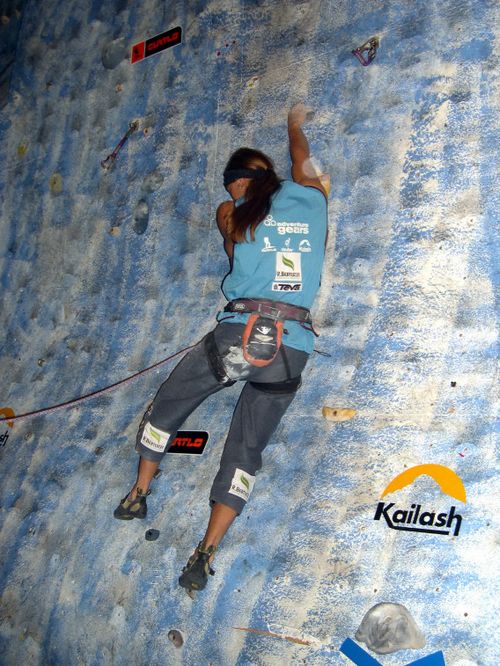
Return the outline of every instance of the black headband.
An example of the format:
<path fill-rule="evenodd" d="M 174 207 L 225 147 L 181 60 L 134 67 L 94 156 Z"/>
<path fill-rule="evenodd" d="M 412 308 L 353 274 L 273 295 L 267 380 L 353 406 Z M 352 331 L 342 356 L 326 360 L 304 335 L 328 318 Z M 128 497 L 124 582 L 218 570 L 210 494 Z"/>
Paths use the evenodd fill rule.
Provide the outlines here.
<path fill-rule="evenodd" d="M 262 178 L 266 173 L 269 169 L 259 168 L 253 169 L 242 168 L 240 169 L 229 169 L 225 170 L 223 175 L 224 183 L 224 187 L 226 187 L 230 184 L 236 180 L 240 178 Z"/>

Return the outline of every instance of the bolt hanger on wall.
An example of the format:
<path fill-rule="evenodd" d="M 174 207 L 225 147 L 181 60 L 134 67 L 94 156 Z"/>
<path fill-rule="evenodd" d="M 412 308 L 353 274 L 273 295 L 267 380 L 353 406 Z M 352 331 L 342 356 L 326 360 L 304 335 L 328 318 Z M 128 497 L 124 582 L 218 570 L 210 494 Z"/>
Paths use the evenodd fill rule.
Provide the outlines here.
<path fill-rule="evenodd" d="M 105 160 L 101 161 L 101 166 L 106 170 L 110 170 L 113 165 L 116 158 L 121 149 L 131 134 L 138 129 L 139 125 L 139 121 L 135 120 L 129 124 L 129 128 L 126 133 L 115 148 L 111 154 L 107 156 Z"/>
<path fill-rule="evenodd" d="M 378 37 L 372 37 L 362 45 L 356 49 L 352 50 L 352 54 L 355 55 L 360 62 L 363 66 L 367 66 L 374 60 L 378 48 L 380 43 Z"/>

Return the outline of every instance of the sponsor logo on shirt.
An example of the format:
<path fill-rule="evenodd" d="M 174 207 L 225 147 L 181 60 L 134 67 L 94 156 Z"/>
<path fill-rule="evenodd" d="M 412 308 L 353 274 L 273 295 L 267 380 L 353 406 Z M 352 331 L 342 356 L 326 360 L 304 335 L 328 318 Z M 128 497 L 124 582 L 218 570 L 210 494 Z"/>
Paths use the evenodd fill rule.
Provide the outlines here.
<path fill-rule="evenodd" d="M 312 248 L 310 242 L 306 239 L 304 239 L 300 241 L 299 246 L 299 251 L 302 252 L 311 252 Z"/>
<path fill-rule="evenodd" d="M 264 246 L 261 251 L 262 252 L 276 252 L 276 246 L 273 246 L 270 242 L 269 237 L 264 237 Z"/>
<path fill-rule="evenodd" d="M 302 283 L 287 283 L 273 282 L 272 287 L 272 291 L 291 291 L 298 292 L 302 291 Z"/>
<path fill-rule="evenodd" d="M 309 234 L 309 224 L 300 222 L 277 221 L 271 216 L 273 215 L 268 215 L 263 222 L 265 226 L 270 227 L 276 227 L 277 232 L 281 235 L 290 234 Z"/>
<path fill-rule="evenodd" d="M 276 253 L 276 269 L 275 282 L 302 282 L 301 261 L 301 254 L 298 252 L 285 252 L 281 251 Z"/>

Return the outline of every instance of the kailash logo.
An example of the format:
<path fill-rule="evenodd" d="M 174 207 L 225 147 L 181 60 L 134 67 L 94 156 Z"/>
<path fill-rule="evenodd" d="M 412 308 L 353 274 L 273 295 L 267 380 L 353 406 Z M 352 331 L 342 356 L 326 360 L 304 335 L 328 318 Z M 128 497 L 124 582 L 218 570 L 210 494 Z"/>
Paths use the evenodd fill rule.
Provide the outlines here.
<path fill-rule="evenodd" d="M 394 502 L 386 502 L 380 501 L 377 506 L 374 519 L 378 521 L 384 519 L 388 527 L 392 529 L 433 534 L 458 536 L 462 522 L 462 516 L 457 513 L 454 505 L 446 512 L 437 513 L 433 511 L 428 511 L 419 504 L 411 504 L 410 508 L 398 508 Z M 462 481 L 455 472 L 445 466 L 434 464 L 418 465 L 409 469 L 400 474 L 391 481 L 382 493 L 382 499 L 388 494 L 402 489 L 411 484 L 419 477 L 423 475 L 428 475 L 436 482 L 442 493 L 466 504 L 466 492 Z"/>

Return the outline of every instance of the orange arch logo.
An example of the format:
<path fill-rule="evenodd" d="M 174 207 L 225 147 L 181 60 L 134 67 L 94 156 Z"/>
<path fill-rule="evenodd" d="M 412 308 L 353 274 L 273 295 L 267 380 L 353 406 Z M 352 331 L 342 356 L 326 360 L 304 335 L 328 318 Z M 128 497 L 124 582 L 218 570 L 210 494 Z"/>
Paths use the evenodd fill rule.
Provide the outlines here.
<path fill-rule="evenodd" d="M 11 419 L 16 416 L 14 412 L 11 408 L 7 407 L 0 407 L 0 416 L 4 417 L 6 419 Z M 7 420 L 6 422 L 9 427 L 12 428 L 14 424 L 14 420 Z"/>
<path fill-rule="evenodd" d="M 384 490 L 381 497 L 385 497 L 389 493 L 399 490 L 413 483 L 420 475 L 428 475 L 438 484 L 442 492 L 464 503 L 466 502 L 466 491 L 462 481 L 458 475 L 450 469 L 444 466 L 436 464 L 425 464 L 413 467 L 400 474 L 391 481 Z"/>

